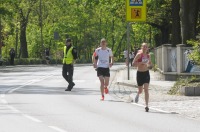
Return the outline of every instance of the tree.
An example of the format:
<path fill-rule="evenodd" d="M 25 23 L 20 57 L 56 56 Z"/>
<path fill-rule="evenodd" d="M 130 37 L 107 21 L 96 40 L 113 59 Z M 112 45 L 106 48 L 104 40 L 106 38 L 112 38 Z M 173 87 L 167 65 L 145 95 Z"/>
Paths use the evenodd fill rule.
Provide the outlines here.
<path fill-rule="evenodd" d="M 36 0 L 27 0 L 29 1 L 23 0 L 25 1 L 21 0 L 22 1 L 15 0 L 17 1 L 13 1 L 13 5 L 14 5 L 16 10 L 19 15 L 20 27 L 20 49 L 19 56 L 21 56 L 23 58 L 28 58 L 27 39 L 26 36 L 26 31 L 29 19 L 29 16 L 35 3 L 38 1 Z"/>
<path fill-rule="evenodd" d="M 3 28 L 2 19 L 6 19 L 6 16 L 8 16 L 12 14 L 7 8 L 3 6 L 4 4 L 8 2 L 8 0 L 3 0 L 5 1 L 1 1 L 0 4 L 1 4 L 0 11 L 0 57 L 2 54 L 2 50 L 1 49 L 4 45 L 5 47 L 3 40 L 4 42 L 4 36 L 5 36 L 3 32 Z"/>
<path fill-rule="evenodd" d="M 170 37 L 169 37 L 171 29 L 171 23 L 170 25 L 171 19 L 171 1 L 165 0 L 149 0 L 151 1 L 147 1 L 148 10 L 147 15 L 147 24 L 151 25 L 151 26 L 160 30 L 160 34 L 157 34 L 156 37 L 157 37 L 156 46 L 161 46 L 159 45 L 165 44 L 170 42 Z"/>
<path fill-rule="evenodd" d="M 180 18 L 179 14 L 180 8 L 179 0 L 172 0 L 172 34 L 171 32 L 172 36 L 172 45 L 175 46 L 176 46 L 176 45 L 181 43 L 181 33 L 180 29 L 181 31 L 180 24 Z"/>
<path fill-rule="evenodd" d="M 179 0 L 180 2 L 180 12 L 181 26 L 181 30 L 182 42 L 183 44 L 187 44 L 187 40 L 194 39 L 195 39 L 196 35 L 197 35 L 196 28 L 198 18 L 198 14 L 200 5 L 200 1 L 198 0 Z"/>

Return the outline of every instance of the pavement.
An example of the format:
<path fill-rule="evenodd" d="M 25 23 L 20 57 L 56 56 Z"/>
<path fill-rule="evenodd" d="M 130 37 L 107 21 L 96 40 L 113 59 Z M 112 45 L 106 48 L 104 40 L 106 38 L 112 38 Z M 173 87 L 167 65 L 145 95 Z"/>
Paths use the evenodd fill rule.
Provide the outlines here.
<path fill-rule="evenodd" d="M 150 75 L 151 77 L 149 90 L 150 98 L 149 102 L 150 110 L 153 109 L 162 112 L 169 113 L 178 114 L 182 116 L 200 121 L 200 96 L 192 96 L 174 95 L 170 95 L 167 93 L 173 85 L 174 85 L 175 81 L 168 81 L 162 80 L 162 79 L 159 72 L 155 72 L 150 70 Z M 144 93 L 141 94 L 138 104 L 134 103 L 134 99 L 136 95 L 137 91 L 136 74 L 136 69 L 135 69 L 131 67 L 130 70 L 130 78 L 128 81 L 127 76 L 127 67 L 123 65 L 119 65 L 119 66 L 115 68 L 111 68 L 111 70 L 116 71 L 112 73 L 114 77 L 110 79 L 110 94 L 111 94 L 115 97 L 127 103 L 131 103 L 135 105 L 144 106 L 145 104 L 144 97 Z M 16 69 L 12 66 L 6 68 L 0 68 L 1 73 L 2 72 L 8 72 L 10 69 L 14 70 Z M 23 69 L 23 66 L 19 66 L 22 67 Z"/>
<path fill-rule="evenodd" d="M 187 118 L 195 119 L 200 121 L 200 96 L 194 96 L 174 95 L 169 95 L 168 92 L 173 85 L 174 85 L 175 81 L 166 81 L 161 79 L 159 71 L 155 72 L 151 70 L 150 71 L 150 75 L 151 77 L 149 89 L 150 98 L 149 102 L 150 110 L 153 109 L 160 112 L 170 113 L 174 114 L 178 114 Z M 130 77 L 128 81 L 127 77 L 128 79 L 128 72 L 127 67 L 123 66 L 125 67 L 115 73 L 115 76 L 113 80 L 111 80 L 110 89 L 111 90 L 113 95 L 121 100 L 125 101 L 123 102 L 131 103 L 135 105 L 143 106 L 145 105 L 144 96 L 144 91 L 142 94 L 139 99 L 139 100 L 138 104 L 134 103 L 134 99 L 136 95 L 137 91 L 136 74 L 136 69 L 135 69 L 131 67 L 130 70 Z"/>

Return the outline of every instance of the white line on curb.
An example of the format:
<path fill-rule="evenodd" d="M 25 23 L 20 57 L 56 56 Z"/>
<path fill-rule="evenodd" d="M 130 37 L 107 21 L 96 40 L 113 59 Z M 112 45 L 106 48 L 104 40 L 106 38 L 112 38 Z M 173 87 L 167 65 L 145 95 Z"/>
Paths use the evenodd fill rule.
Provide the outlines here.
<path fill-rule="evenodd" d="M 159 109 L 150 107 L 149 106 L 150 110 L 154 110 L 160 112 L 170 114 L 175 112 L 173 112 L 166 111 Z M 136 105 L 142 107 L 146 107 L 144 105 L 135 103 L 131 103 L 132 105 Z"/>
<path fill-rule="evenodd" d="M 55 126 L 48 126 L 48 127 L 57 131 L 58 132 L 68 132 Z"/>

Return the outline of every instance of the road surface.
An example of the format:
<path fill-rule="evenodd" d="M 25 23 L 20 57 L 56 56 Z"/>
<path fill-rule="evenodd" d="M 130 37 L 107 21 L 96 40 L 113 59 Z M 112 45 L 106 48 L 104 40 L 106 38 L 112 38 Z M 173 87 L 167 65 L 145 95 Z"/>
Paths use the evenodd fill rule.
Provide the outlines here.
<path fill-rule="evenodd" d="M 99 79 L 96 76 L 96 71 L 89 65 L 75 66 L 74 77 L 75 86 L 70 93 L 65 91 L 67 84 L 61 75 L 62 65 L 54 66 L 19 66 L 0 69 L 0 132 L 134 132 L 178 132 L 176 131 L 185 132 L 198 132 L 200 129 L 199 121 L 185 118 L 177 114 L 162 112 L 154 110 L 150 110 L 148 113 L 144 111 L 144 107 L 139 106 L 133 103 L 126 103 L 112 96 L 112 87 L 109 94 L 105 96 L 105 101 L 100 101 Z M 121 66 L 113 66 L 111 73 L 111 80 L 113 80 L 115 74 L 115 70 Z"/>

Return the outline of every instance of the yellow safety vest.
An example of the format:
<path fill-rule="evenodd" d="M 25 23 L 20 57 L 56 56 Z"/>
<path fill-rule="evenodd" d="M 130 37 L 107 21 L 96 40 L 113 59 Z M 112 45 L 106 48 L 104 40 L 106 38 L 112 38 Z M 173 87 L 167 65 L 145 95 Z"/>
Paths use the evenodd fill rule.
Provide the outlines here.
<path fill-rule="evenodd" d="M 72 53 L 73 47 L 71 47 L 68 51 L 66 55 L 66 46 L 64 46 L 64 53 L 63 64 L 72 64 L 73 62 L 73 57 Z"/>

